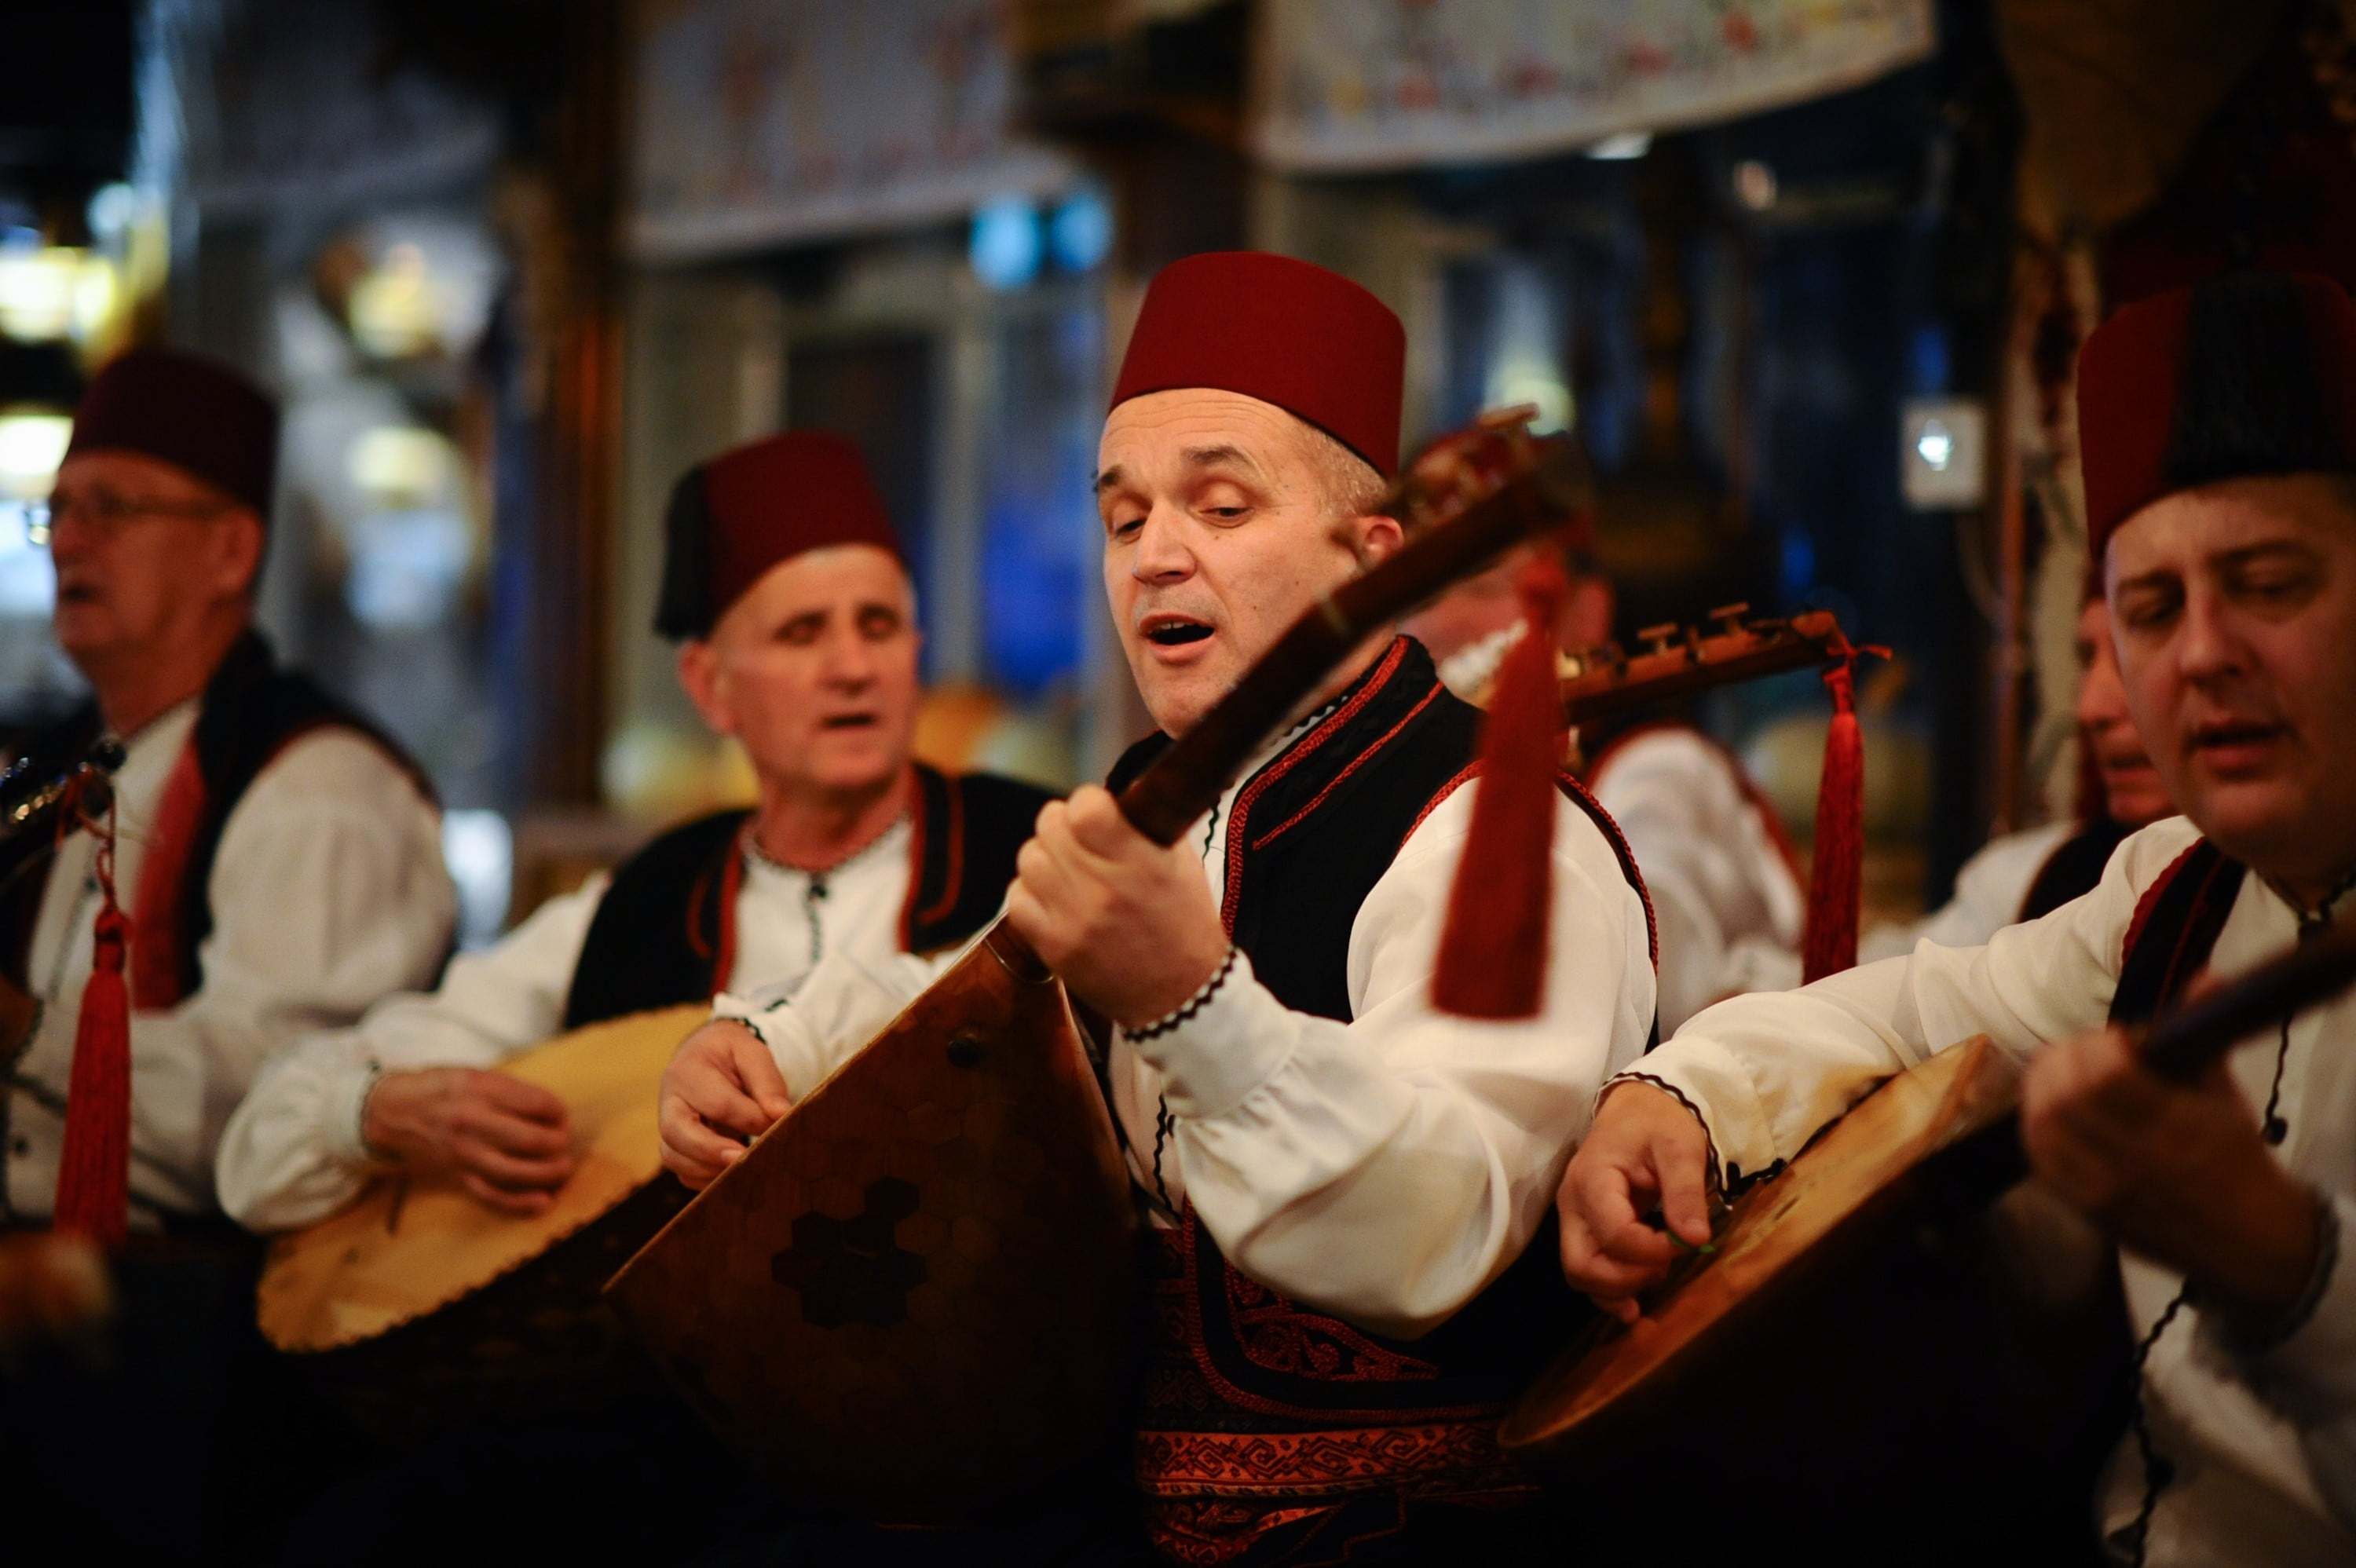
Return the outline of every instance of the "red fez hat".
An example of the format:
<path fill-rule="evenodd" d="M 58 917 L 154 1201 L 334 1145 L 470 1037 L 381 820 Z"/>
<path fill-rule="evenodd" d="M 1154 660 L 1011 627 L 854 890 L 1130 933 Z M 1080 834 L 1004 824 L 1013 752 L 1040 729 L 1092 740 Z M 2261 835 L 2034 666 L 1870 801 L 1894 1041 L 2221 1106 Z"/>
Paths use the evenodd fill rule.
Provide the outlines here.
<path fill-rule="evenodd" d="M 2134 512 L 2177 491 L 2234 477 L 2356 471 L 2356 306 L 2340 283 L 2320 275 L 2239 271 L 2153 296 L 2122 308 L 2086 339 L 2079 358 L 2077 392 L 2090 553 L 2098 572 L 2110 536 Z"/>
<path fill-rule="evenodd" d="M 1406 337 L 1398 318 L 1370 292 L 1332 272 L 1297 260 L 1259 251 L 1196 254 L 1162 268 L 1149 288 L 1111 399 L 1112 405 L 1151 391 L 1202 387 L 1241 393 L 1282 408 L 1333 436 L 1387 477 L 1398 471 Z"/>
<path fill-rule="evenodd" d="M 874 545 L 905 564 L 899 540 L 856 445 L 848 437 L 819 430 L 783 432 L 740 446 L 688 471 L 674 487 L 667 518 L 667 553 L 655 629 L 665 637 L 688 638 L 706 636 L 722 615 L 771 568 L 801 553 L 832 545 Z"/>
<path fill-rule="evenodd" d="M 130 350 L 107 364 L 91 381 L 77 411 L 66 456 L 104 450 L 133 452 L 174 464 L 219 489 L 267 521 L 270 513 L 279 435 L 279 414 L 274 401 L 244 375 L 209 358 L 157 347 Z"/>

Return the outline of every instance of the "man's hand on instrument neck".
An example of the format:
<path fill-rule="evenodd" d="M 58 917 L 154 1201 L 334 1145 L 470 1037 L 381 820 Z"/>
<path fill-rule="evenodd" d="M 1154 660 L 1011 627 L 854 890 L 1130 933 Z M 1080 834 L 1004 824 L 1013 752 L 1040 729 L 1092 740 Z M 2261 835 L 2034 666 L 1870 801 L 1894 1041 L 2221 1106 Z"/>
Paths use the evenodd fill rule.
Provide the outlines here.
<path fill-rule="evenodd" d="M 1042 810 L 1033 837 L 1021 851 L 1007 905 L 1009 921 L 1076 997 L 1124 1027 L 1137 1029 L 1178 1009 L 1211 978 L 1230 944 L 1193 845 L 1159 848 L 1123 818 L 1112 795 L 1098 786 L 1087 786 Z"/>
<path fill-rule="evenodd" d="M 2139 1066 L 2126 1035 L 2115 1029 L 2083 1033 L 2045 1048 L 2031 1062 L 2023 1087 L 2022 1141 L 2036 1174 L 2066 1200 L 2114 1232 L 2125 1246 L 2179 1273 L 2245 1329 L 2269 1328 L 2294 1306 L 2308 1285 L 2320 1246 L 2316 1194 L 2296 1180 L 2267 1149 L 2257 1116 L 2222 1061 L 2192 1086 L 2173 1083 Z"/>
<path fill-rule="evenodd" d="M 744 1155 L 746 1141 L 760 1135 L 792 1108 L 787 1085 L 766 1045 L 752 1029 L 732 1019 L 713 1019 L 684 1040 L 664 1073 L 659 1097 L 658 1127 L 663 1164 L 688 1187 L 701 1190 Z"/>
<path fill-rule="evenodd" d="M 564 1102 L 549 1090 L 501 1073 L 461 1068 L 435 1068 L 384 1075 L 371 1087 L 362 1110 L 362 1136 L 368 1146 L 408 1169 L 451 1178 L 479 1200 L 504 1212 L 527 1216 L 543 1211 L 574 1168 Z"/>
<path fill-rule="evenodd" d="M 1709 1243 L 1710 1148 L 1708 1135 L 1697 1115 L 1676 1097 L 1639 1080 L 1614 1084 L 1600 1104 L 1592 1124 L 1566 1172 L 1558 1198 L 1561 1259 L 1568 1281 L 1624 1323 L 1640 1317 L 1639 1294 L 1662 1280 L 1681 1252 L 1668 1233 L 1645 1221 L 1656 1209 L 1675 1235 L 1694 1248 Z"/>

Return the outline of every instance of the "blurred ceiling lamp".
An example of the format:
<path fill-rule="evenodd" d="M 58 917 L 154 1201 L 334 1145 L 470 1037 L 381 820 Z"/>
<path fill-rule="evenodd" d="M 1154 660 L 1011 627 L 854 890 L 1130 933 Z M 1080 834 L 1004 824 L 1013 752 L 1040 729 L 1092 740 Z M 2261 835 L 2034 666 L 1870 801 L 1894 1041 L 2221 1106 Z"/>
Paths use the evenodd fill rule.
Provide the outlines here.
<path fill-rule="evenodd" d="M 389 246 L 380 261 L 352 289 L 348 315 L 354 337 L 366 353 L 380 358 L 403 358 L 421 354 L 439 343 L 441 316 L 439 293 L 431 278 L 423 250 L 415 244 L 404 242 Z"/>
<path fill-rule="evenodd" d="M 76 293 L 85 253 L 74 248 L 26 245 L 0 248 L 0 334 L 20 341 L 37 342 L 63 340 L 72 336 L 76 319 Z"/>
<path fill-rule="evenodd" d="M 1763 212 L 1772 208 L 1778 199 L 1779 189 L 1777 177 L 1772 167 L 1762 161 L 1752 159 L 1738 162 L 1732 172 L 1732 185 L 1735 195 L 1743 207 L 1753 212 Z"/>
<path fill-rule="evenodd" d="M 1652 138 L 1649 132 L 1633 131 L 1608 136 L 1587 149 L 1587 155 L 1593 159 L 1608 161 L 1622 161 L 1641 159 L 1649 153 Z"/>
<path fill-rule="evenodd" d="M 70 416 L 54 411 L 17 410 L 0 413 L 0 495 L 19 503 L 47 497 L 67 447 L 73 423 Z"/>
<path fill-rule="evenodd" d="M 413 506 L 429 502 L 442 493 L 450 474 L 450 453 L 445 437 L 423 427 L 383 426 L 368 430 L 354 440 L 346 455 L 347 479 L 371 502 L 385 506 Z"/>

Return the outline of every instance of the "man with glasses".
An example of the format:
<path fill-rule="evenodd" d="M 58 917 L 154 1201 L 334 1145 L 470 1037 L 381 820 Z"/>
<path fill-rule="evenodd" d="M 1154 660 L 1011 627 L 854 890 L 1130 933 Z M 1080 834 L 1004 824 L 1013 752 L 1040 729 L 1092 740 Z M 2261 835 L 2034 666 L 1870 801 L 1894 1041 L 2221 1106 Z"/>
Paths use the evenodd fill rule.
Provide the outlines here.
<path fill-rule="evenodd" d="M 235 372 L 178 353 L 139 349 L 112 361 L 91 385 L 40 528 L 56 564 L 55 634 L 91 687 L 92 704 L 66 722 L 18 739 L 16 755 L 56 767 L 105 731 L 123 741 L 112 881 L 132 928 L 126 969 L 132 1011 L 131 1229 L 149 1232 L 214 1211 L 213 1156 L 222 1127 L 263 1060 L 305 1029 L 349 1022 L 381 995 L 430 983 L 449 945 L 455 905 L 429 787 L 391 743 L 304 677 L 279 669 L 252 624 L 254 587 L 265 550 L 279 419 L 272 401 Z M 0 1041 L 7 1093 L 0 1097 L 0 1226 L 46 1223 L 56 1194 L 80 997 L 93 962 L 93 921 L 103 901 L 92 834 L 0 845 L 0 971 L 41 1005 L 30 1040 Z"/>

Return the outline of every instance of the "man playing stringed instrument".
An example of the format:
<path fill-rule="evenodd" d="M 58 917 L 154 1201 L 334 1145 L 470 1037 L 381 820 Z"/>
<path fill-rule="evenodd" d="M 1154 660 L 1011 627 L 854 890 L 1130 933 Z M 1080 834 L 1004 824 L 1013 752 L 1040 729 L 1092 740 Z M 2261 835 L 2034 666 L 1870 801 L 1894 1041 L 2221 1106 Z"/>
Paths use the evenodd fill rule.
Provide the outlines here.
<path fill-rule="evenodd" d="M 428 982 L 448 949 L 455 905 L 430 786 L 390 740 L 305 677 L 280 667 L 252 624 L 255 585 L 266 553 L 280 421 L 273 400 L 240 373 L 167 349 L 137 349 L 102 368 L 84 397 L 47 510 L 57 641 L 90 681 L 93 702 L 59 724 L 14 739 L 17 755 L 47 778 L 109 731 L 124 744 L 112 814 L 0 844 L 0 973 L 41 1004 L 29 1036 L 0 1040 L 0 1233 L 50 1226 L 107 1247 L 105 1264 L 91 1264 L 111 1352 L 102 1366 L 37 1353 L 0 1365 L 0 1468 L 21 1498 L 45 1499 L 8 1526 L 11 1548 L 37 1561 L 49 1522 L 72 1531 L 75 1552 L 197 1555 L 221 1544 L 206 1536 L 271 1466 L 236 1417 L 251 1318 L 252 1252 L 218 1215 L 212 1162 L 226 1120 L 263 1061 L 306 1029 L 348 1023 L 387 992 Z M 14 1261 L 37 1279 L 70 1254 L 21 1238 Z M 141 1508 L 118 1507 L 125 1467 L 141 1474 Z"/>
<path fill-rule="evenodd" d="M 273 1064 L 231 1121 L 220 1160 L 220 1190 L 230 1213 L 258 1230 L 294 1229 L 335 1211 L 389 1168 L 447 1174 L 491 1207 L 536 1213 L 573 1169 L 565 1106 L 554 1093 L 498 1072 L 498 1064 L 563 1029 L 800 976 L 830 952 L 870 962 L 960 942 L 995 912 L 1044 791 L 982 773 L 950 779 L 911 761 L 919 636 L 902 549 L 855 447 L 838 434 L 796 431 L 744 445 L 688 471 L 672 492 L 658 632 L 680 641 L 680 680 L 710 726 L 743 742 L 759 784 L 758 806 L 712 815 L 666 833 L 616 870 L 545 905 L 490 951 L 457 957 L 436 992 L 388 998 L 353 1029 L 311 1039 Z"/>
<path fill-rule="evenodd" d="M 1471 813 L 1475 711 L 1445 693 L 1419 644 L 1390 637 L 1365 645 L 1173 848 L 1159 849 L 1096 787 L 1043 812 L 1009 898 L 1009 919 L 1079 998 L 1113 1020 L 1108 1085 L 1139 1200 L 1152 1215 L 1156 1324 L 1134 1463 L 1154 1547 L 1179 1560 L 1262 1563 L 1511 1535 L 1533 1490 L 1496 1452 L 1492 1430 L 1563 1297 L 1542 1236 L 1553 1182 L 1592 1083 L 1644 1047 L 1654 1005 L 1647 912 L 1632 867 L 1600 810 L 1567 794 L 1552 799 L 1551 962 L 1537 1019 L 1476 1023 L 1435 1010 L 1429 984 Z M 1397 463 L 1404 335 L 1395 315 L 1358 286 L 1305 262 L 1228 252 L 1173 263 L 1150 289 L 1104 427 L 1098 483 L 1107 589 L 1134 677 L 1163 731 L 1133 750 L 1113 775 L 1118 788 L 1202 717 L 1318 597 L 1399 545 L 1399 524 L 1373 511 Z M 661 1123 L 670 1168 L 701 1186 L 768 1124 L 763 1102 L 805 1095 L 905 1001 L 909 988 L 822 969 L 789 1004 L 753 1011 L 770 1052 L 746 1071 L 742 1030 L 717 1021 L 684 1045 L 667 1083 Z"/>
<path fill-rule="evenodd" d="M 2336 282 L 2244 272 L 2126 306 L 2089 339 L 2080 360 L 2079 400 L 2088 517 L 2129 706 L 2155 767 L 2185 814 L 2128 837 L 2091 893 L 1971 950 L 1932 945 L 1782 995 L 1737 998 L 1707 1011 L 1607 1091 L 1562 1189 L 1564 1264 L 1574 1283 L 1628 1319 L 1677 1249 L 1640 1216 L 1655 1205 L 1688 1246 L 1708 1243 L 1709 1189 L 1774 1168 L 1881 1078 L 1979 1032 L 2028 1061 L 2021 1127 L 2030 1162 L 2049 1187 L 2117 1235 L 2142 1363 L 2132 1430 L 2115 1455 L 2099 1508 L 2107 1547 L 2123 1560 L 2160 1563 L 2347 1562 L 2356 1557 L 2356 1279 L 2338 1255 L 2356 1205 L 2356 1075 L 2346 1069 L 2356 1001 L 2345 996 L 2244 1045 L 2191 1085 L 2179 1085 L 2142 1067 L 2124 1029 L 2174 1001 L 2204 967 L 2236 973 L 2339 918 L 2356 873 L 2356 731 L 2344 708 L 2356 681 L 2356 309 Z"/>

